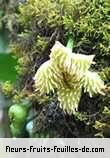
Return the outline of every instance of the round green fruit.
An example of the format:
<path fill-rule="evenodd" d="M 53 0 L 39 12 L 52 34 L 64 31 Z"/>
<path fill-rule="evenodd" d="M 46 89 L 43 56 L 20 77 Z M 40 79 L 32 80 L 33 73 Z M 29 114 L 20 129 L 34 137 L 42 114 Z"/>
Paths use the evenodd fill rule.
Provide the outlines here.
<path fill-rule="evenodd" d="M 9 112 L 8 113 L 11 123 L 13 123 L 19 126 L 25 122 L 26 120 L 27 115 L 28 113 L 26 109 L 25 107 L 24 109 L 24 106 L 18 104 L 14 104 L 16 105 L 12 105 L 9 109 Z"/>

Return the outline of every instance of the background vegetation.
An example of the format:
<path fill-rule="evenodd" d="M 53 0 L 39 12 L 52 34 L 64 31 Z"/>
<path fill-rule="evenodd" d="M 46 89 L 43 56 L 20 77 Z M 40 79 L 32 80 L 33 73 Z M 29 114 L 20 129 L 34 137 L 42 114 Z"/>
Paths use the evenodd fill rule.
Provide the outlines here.
<path fill-rule="evenodd" d="M 4 27 L 8 29 L 10 41 L 10 48 L 13 53 L 14 57 L 17 58 L 17 62 L 16 69 L 19 76 L 17 80 L 16 88 L 11 89 L 11 91 L 7 88 L 5 88 L 4 93 L 14 102 L 20 103 L 23 99 L 28 99 L 32 104 L 32 113 L 36 116 L 33 116 L 33 125 L 32 132 L 30 137 L 110 137 L 110 87 L 109 89 L 110 81 L 110 0 L 53 0 L 40 0 L 16 1 L 10 0 L 8 1 L 2 1 L 0 24 L 0 28 Z M 108 88 L 105 90 L 106 94 L 105 96 L 96 96 L 93 98 L 89 98 L 88 94 L 83 94 L 80 102 L 79 111 L 74 115 L 70 116 L 66 114 L 57 106 L 58 102 L 55 96 L 51 97 L 51 95 L 43 99 L 38 97 L 40 96 L 34 92 L 34 84 L 33 77 L 41 64 L 48 60 L 51 49 L 56 40 L 59 40 L 62 44 L 66 45 L 68 34 L 69 33 L 73 34 L 74 38 L 74 46 L 73 50 L 75 53 L 90 54 L 95 54 L 95 60 L 96 64 L 91 68 L 92 70 L 99 71 L 100 76 L 105 82 Z"/>

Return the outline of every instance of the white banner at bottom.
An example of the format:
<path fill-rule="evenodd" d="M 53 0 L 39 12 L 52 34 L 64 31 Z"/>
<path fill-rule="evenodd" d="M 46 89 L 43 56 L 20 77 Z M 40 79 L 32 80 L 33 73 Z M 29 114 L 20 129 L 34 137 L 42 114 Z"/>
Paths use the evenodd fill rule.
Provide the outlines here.
<path fill-rule="evenodd" d="M 0 157 L 3 158 L 45 158 L 43 157 L 50 158 L 94 158 L 110 158 L 110 139 L 101 139 L 89 138 L 91 139 L 85 138 L 73 138 L 75 139 L 67 138 L 34 138 L 24 139 L 18 138 L 20 139 L 12 138 L 1 138 L 0 141 Z"/>

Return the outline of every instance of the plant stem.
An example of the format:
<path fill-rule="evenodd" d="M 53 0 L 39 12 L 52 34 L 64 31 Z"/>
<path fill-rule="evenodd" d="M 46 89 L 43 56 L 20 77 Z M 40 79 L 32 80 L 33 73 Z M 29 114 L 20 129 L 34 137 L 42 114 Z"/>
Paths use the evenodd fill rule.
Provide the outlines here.
<path fill-rule="evenodd" d="M 74 45 L 74 37 L 72 33 L 69 33 L 68 36 L 68 41 L 66 47 L 72 49 L 73 49 Z"/>

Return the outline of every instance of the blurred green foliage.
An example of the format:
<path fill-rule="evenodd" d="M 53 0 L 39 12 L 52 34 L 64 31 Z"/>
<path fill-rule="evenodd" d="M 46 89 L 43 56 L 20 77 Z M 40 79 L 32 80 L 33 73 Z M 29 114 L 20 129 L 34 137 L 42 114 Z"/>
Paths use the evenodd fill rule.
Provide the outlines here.
<path fill-rule="evenodd" d="M 14 60 L 10 54 L 5 54 L 7 53 L 3 54 L 0 54 L 0 81 L 8 81 L 15 82 L 17 78 L 17 74 L 15 68 L 15 64 L 16 66 L 17 62 L 15 59 Z"/>
<path fill-rule="evenodd" d="M 15 59 L 13 58 L 11 53 L 10 52 L 11 50 L 9 48 L 9 44 L 10 38 L 9 34 L 10 30 L 10 26 L 12 19 L 12 15 L 13 17 L 12 13 L 14 13 L 15 9 L 15 8 L 14 6 L 12 10 L 12 4 L 10 4 L 8 0 L 4 0 L 4 1 L 1 0 L 0 3 L 0 81 L 8 81 L 8 80 L 14 83 L 15 83 L 17 78 L 17 74 L 15 68 L 16 63 L 17 65 L 17 59 Z"/>

